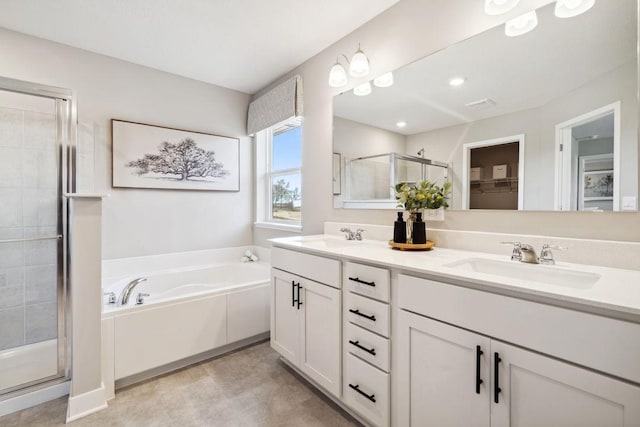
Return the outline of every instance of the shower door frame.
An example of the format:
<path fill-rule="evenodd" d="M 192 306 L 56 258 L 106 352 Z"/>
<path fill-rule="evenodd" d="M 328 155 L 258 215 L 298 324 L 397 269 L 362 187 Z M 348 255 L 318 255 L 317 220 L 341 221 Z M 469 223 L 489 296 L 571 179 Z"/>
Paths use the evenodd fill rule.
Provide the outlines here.
<path fill-rule="evenodd" d="M 75 172 L 77 131 L 77 111 L 74 90 L 9 78 L 0 76 L 0 90 L 15 93 L 52 99 L 55 101 L 56 143 L 58 179 L 57 187 L 58 195 L 58 219 L 57 234 L 62 236 L 57 246 L 58 265 L 57 288 L 57 314 L 58 368 L 56 374 L 12 387 L 1 391 L 0 401 L 70 380 L 71 356 L 71 323 L 69 283 L 70 259 L 69 254 L 68 205 L 65 194 L 75 192 L 76 186 Z M 41 240 L 42 239 L 19 239 L 24 241 Z"/>

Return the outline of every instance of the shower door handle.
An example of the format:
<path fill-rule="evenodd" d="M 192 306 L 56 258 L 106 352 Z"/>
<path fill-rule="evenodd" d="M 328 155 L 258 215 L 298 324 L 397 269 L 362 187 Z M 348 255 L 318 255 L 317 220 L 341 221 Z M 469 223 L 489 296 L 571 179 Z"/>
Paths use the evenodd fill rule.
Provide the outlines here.
<path fill-rule="evenodd" d="M 59 240 L 63 238 L 63 235 L 55 235 L 53 236 L 38 237 L 30 238 L 24 238 L 10 239 L 0 240 L 0 243 L 10 243 L 29 242 L 45 240 Z"/>

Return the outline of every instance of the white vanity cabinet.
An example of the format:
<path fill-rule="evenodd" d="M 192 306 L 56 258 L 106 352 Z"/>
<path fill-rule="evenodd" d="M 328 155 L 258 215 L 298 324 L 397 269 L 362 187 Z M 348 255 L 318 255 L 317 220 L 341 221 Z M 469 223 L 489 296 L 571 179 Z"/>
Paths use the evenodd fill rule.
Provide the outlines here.
<path fill-rule="evenodd" d="M 512 345 L 487 335 L 473 332 L 401 309 L 398 316 L 397 358 L 397 420 L 399 426 L 421 426 L 434 425 L 506 427 L 511 426 L 611 426 L 628 427 L 640 425 L 640 387 L 568 362 Z M 473 325 L 475 313 L 465 310 L 466 303 L 474 303 L 475 291 L 408 276 L 399 275 L 399 305 L 422 314 L 432 316 L 433 312 L 428 308 L 443 306 L 454 312 L 447 322 L 456 318 L 467 327 Z M 455 288 L 461 293 L 453 300 L 445 293 L 439 297 L 440 285 Z M 539 304 L 530 302 L 524 315 L 535 320 Z M 487 311 L 486 317 L 495 316 L 508 323 L 505 313 Z M 480 316 L 475 319 L 480 330 L 487 324 Z M 572 335 L 567 335 L 565 346 L 572 346 Z M 555 332 L 549 329 L 547 334 L 553 342 Z M 603 352 L 601 348 L 593 347 L 592 352 Z"/>
<path fill-rule="evenodd" d="M 271 325 L 271 346 L 286 359 L 319 385 L 338 398 L 341 393 L 341 294 L 340 289 L 311 279 L 322 278 L 335 285 L 340 283 L 340 265 L 339 261 L 277 248 L 272 249 L 272 298 Z M 281 266 L 295 271 L 293 272 L 280 270 Z M 316 263 L 321 264 L 325 269 L 318 269 Z"/>

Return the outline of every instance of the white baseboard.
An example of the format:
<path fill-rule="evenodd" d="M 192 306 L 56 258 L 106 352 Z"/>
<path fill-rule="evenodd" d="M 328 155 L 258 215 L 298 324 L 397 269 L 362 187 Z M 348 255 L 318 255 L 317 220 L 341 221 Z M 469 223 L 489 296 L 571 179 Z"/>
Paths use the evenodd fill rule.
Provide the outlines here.
<path fill-rule="evenodd" d="M 103 384 L 101 387 L 97 389 L 75 396 L 70 396 L 68 403 L 66 423 L 69 423 L 83 417 L 107 408 L 107 404 L 105 396 L 105 388 Z"/>
<path fill-rule="evenodd" d="M 37 405 L 69 394 L 70 386 L 70 381 L 66 381 L 52 386 L 44 387 L 34 391 L 0 401 L 0 416 L 2 416 L 28 408 L 32 407 Z"/>

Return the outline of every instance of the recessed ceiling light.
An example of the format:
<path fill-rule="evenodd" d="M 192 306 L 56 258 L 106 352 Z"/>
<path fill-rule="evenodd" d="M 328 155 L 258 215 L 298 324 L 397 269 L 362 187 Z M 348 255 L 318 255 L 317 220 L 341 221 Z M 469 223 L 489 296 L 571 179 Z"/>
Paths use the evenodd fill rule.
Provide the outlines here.
<path fill-rule="evenodd" d="M 498 15 L 503 14 L 511 10 L 517 6 L 520 0 L 485 0 L 485 13 L 489 15 Z"/>
<path fill-rule="evenodd" d="M 449 84 L 454 87 L 460 86 L 465 83 L 466 79 L 463 77 L 454 77 L 449 80 Z"/>
<path fill-rule="evenodd" d="M 533 30 L 537 26 L 538 22 L 537 15 L 535 11 L 531 11 L 511 20 L 507 21 L 505 25 L 505 34 L 510 37 L 514 37 L 522 35 L 527 33 Z"/>
<path fill-rule="evenodd" d="M 568 18 L 576 16 L 581 14 L 587 11 L 594 6 L 596 0 L 557 0 L 555 8 L 555 16 L 561 18 Z"/>
<path fill-rule="evenodd" d="M 402 128 L 406 126 L 407 124 L 407 122 L 403 121 L 398 121 L 396 124 L 397 127 Z"/>

